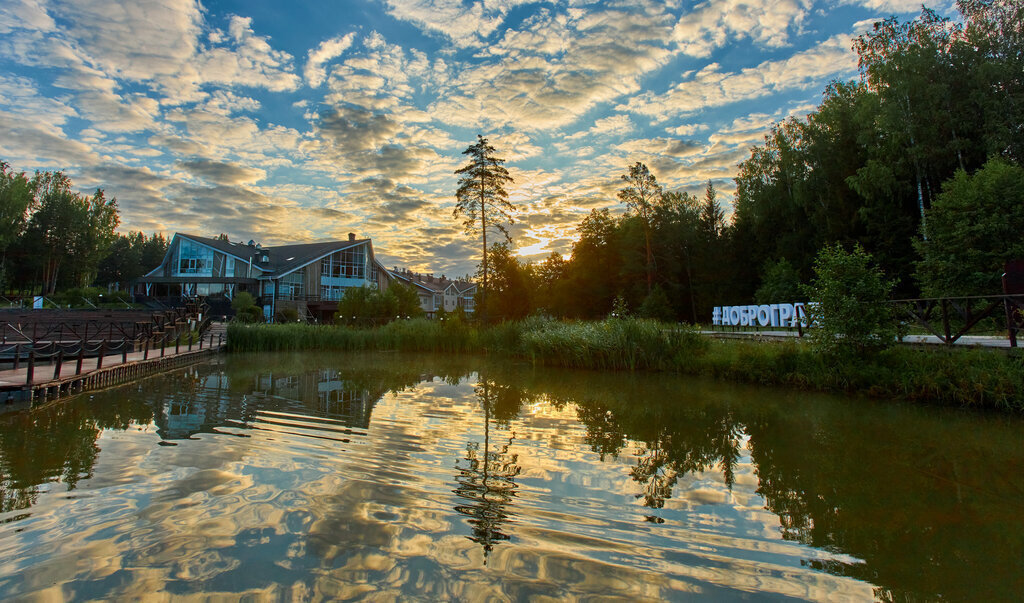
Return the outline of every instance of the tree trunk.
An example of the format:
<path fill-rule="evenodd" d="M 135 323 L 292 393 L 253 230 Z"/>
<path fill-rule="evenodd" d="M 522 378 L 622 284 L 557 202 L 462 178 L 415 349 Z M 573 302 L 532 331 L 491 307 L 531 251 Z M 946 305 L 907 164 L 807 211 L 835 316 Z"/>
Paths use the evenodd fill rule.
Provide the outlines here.
<path fill-rule="evenodd" d="M 647 289 L 648 295 L 651 294 L 653 277 L 652 256 L 650 237 L 649 227 L 645 227 L 646 262 L 647 284 Z"/>
<path fill-rule="evenodd" d="M 481 302 L 481 321 L 486 324 L 487 318 L 487 304 L 486 304 L 488 292 L 487 287 L 488 273 L 486 225 L 485 196 L 485 184 L 483 174 L 481 175 L 480 210 L 482 229 L 483 255 L 483 272 Z"/>

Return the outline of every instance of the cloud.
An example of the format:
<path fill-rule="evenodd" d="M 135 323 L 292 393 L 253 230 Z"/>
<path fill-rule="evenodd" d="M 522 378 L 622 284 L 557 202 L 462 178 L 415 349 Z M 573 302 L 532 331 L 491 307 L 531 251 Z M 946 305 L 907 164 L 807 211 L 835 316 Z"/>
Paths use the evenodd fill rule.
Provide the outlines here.
<path fill-rule="evenodd" d="M 717 0 L 713 2 L 703 2 L 690 12 L 682 15 L 673 29 L 672 37 L 683 53 L 696 57 L 708 57 L 714 49 L 724 46 L 728 40 L 749 38 L 761 46 L 778 47 L 788 44 L 790 30 L 801 23 L 812 5 L 812 0 L 777 0 L 769 1 L 747 0 Z"/>
<path fill-rule="evenodd" d="M 226 163 L 204 159 L 197 159 L 186 161 L 179 161 L 176 165 L 195 176 L 216 184 L 225 185 L 234 185 L 254 183 L 266 177 L 266 172 L 263 170 L 243 167 Z"/>
<path fill-rule="evenodd" d="M 652 117 L 659 122 L 674 117 L 688 115 L 710 107 L 719 107 L 740 101 L 764 97 L 784 90 L 806 88 L 817 85 L 828 79 L 854 73 L 857 67 L 856 56 L 849 48 L 850 35 L 841 33 L 803 52 L 798 52 L 783 60 L 766 61 L 756 66 L 735 72 L 721 72 L 718 63 L 711 63 L 696 73 L 688 80 L 678 83 L 665 93 L 648 92 L 634 97 L 616 109 Z"/>
<path fill-rule="evenodd" d="M 503 21 L 503 14 L 510 3 L 494 3 L 493 8 L 486 7 L 483 2 L 471 2 L 467 4 L 460 0 L 385 0 L 389 13 L 395 18 L 410 22 L 428 32 L 438 33 L 449 38 L 456 43 L 472 45 L 478 44 L 480 39 L 488 36 L 494 32 Z"/>
<path fill-rule="evenodd" d="M 0 6 L 0 34 L 7 34 L 17 29 L 26 29 L 36 31 L 51 31 L 55 29 L 56 23 L 39 0 L 6 0 Z"/>
<path fill-rule="evenodd" d="M 636 129 L 628 115 L 620 114 L 616 114 L 596 119 L 593 124 L 589 129 L 579 131 L 564 138 L 566 140 L 576 140 L 597 135 L 604 135 L 609 136 L 626 134 Z"/>
<path fill-rule="evenodd" d="M 349 107 L 339 107 L 320 116 L 316 125 L 318 134 L 325 138 L 341 152 L 363 151 L 377 148 L 396 134 L 400 128 L 399 124 L 383 113 L 376 113 L 362 109 Z"/>
<path fill-rule="evenodd" d="M 354 32 L 324 41 L 316 48 L 309 51 L 306 65 L 304 71 L 304 76 L 311 87 L 319 87 L 323 82 L 326 76 L 325 64 L 329 61 L 342 55 L 352 44 L 355 34 Z"/>
<path fill-rule="evenodd" d="M 507 42 L 496 45 L 494 51 L 475 64 L 458 64 L 459 77 L 437 91 L 439 100 L 428 109 L 433 118 L 443 122 L 463 124 L 467 127 L 494 129 L 509 127 L 525 131 L 537 131 L 568 126 L 598 105 L 639 91 L 644 77 L 663 66 L 672 56 L 666 45 L 674 19 L 662 9 L 649 7 L 639 10 L 607 10 L 583 13 L 576 19 L 567 19 L 562 15 L 550 15 L 527 22 L 524 27 L 534 31 L 547 31 L 556 21 L 563 34 L 565 50 L 549 57 L 545 48 L 522 47 L 513 44 L 514 34 L 506 33 Z"/>

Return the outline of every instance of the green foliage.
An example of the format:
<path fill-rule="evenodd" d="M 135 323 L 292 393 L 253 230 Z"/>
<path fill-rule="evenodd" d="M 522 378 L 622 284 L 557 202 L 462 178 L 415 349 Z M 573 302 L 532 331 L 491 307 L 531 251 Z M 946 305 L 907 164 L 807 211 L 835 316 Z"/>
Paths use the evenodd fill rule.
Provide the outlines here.
<path fill-rule="evenodd" d="M 126 287 L 133 281 L 159 266 L 167 250 L 168 242 L 160 233 L 147 238 L 144 233 L 132 231 L 126 235 L 116 234 L 106 252 L 106 257 L 99 262 L 95 282 L 104 285 L 116 283 Z"/>
<path fill-rule="evenodd" d="M 932 297 L 985 295 L 1002 293 L 1001 276 L 1004 262 L 1024 257 L 1024 168 L 1001 159 L 992 159 L 971 176 L 962 170 L 943 185 L 942 192 L 927 212 L 928 238 L 916 243 L 923 260 L 917 263 L 916 275 L 925 294 Z"/>
<path fill-rule="evenodd" d="M 412 287 L 397 283 L 391 283 L 386 290 L 381 291 L 374 287 L 355 287 L 347 288 L 338 304 L 338 309 L 335 315 L 335 322 L 340 324 L 361 325 L 383 324 L 401 318 L 422 316 L 418 295 Z"/>
<path fill-rule="evenodd" d="M 486 297 L 489 277 L 487 235 L 489 230 L 494 230 L 501 234 L 506 241 L 511 241 L 506 227 L 514 222 L 512 216 L 515 210 L 504 187 L 514 181 L 502 165 L 505 161 L 494 154 L 495 149 L 479 134 L 478 141 L 462 152 L 470 157 L 470 162 L 454 172 L 460 176 L 456 193 L 457 202 L 452 217 L 461 220 L 467 233 L 480 233 L 482 241 L 482 283 L 481 290 Z M 478 310 L 486 320 L 486 304 Z"/>
<path fill-rule="evenodd" d="M 250 323 L 263 322 L 264 318 L 262 309 L 256 305 L 254 297 L 250 293 L 242 291 L 236 293 L 232 301 L 231 306 L 235 313 L 235 320 L 246 323 Z"/>
<path fill-rule="evenodd" d="M 610 319 L 592 322 L 569 322 L 533 317 L 476 329 L 459 321 L 414 320 L 396 321 L 379 327 L 363 328 L 302 324 L 248 326 L 237 322 L 228 326 L 228 339 L 231 351 L 364 350 L 457 353 L 481 352 L 500 357 L 525 358 L 537 364 L 596 370 L 658 370 L 713 377 L 726 380 L 781 385 L 826 391 L 859 392 L 875 396 L 1024 412 L 1024 367 L 1021 359 L 990 350 L 936 348 L 925 350 L 898 346 L 866 356 L 825 356 L 816 347 L 800 341 L 770 342 L 712 340 L 693 330 L 644 319 Z"/>
<path fill-rule="evenodd" d="M 675 313 L 664 290 L 659 286 L 655 286 L 645 299 L 639 308 L 637 313 L 639 317 L 665 322 L 671 322 L 675 321 Z"/>
<path fill-rule="evenodd" d="M 775 262 L 769 262 L 765 264 L 761 280 L 762 284 L 755 293 L 755 301 L 759 304 L 769 304 L 783 302 L 803 301 L 805 299 L 801 287 L 801 281 L 799 273 L 786 259 L 783 258 Z"/>
<path fill-rule="evenodd" d="M 812 331 L 812 340 L 817 350 L 831 356 L 844 355 L 862 356 L 868 352 L 884 349 L 892 345 L 896 336 L 896 328 L 891 306 L 887 303 L 894 285 L 873 262 L 871 255 L 857 244 L 848 252 L 840 244 L 823 247 L 817 256 L 814 267 L 815 277 L 805 291 L 811 303 L 808 307 L 809 316 L 816 326 Z"/>
<path fill-rule="evenodd" d="M 384 293 L 387 296 L 393 297 L 395 301 L 396 314 L 406 318 L 415 318 L 422 317 L 424 313 L 421 306 L 419 296 L 414 286 L 410 284 L 404 284 L 397 281 L 393 281 L 388 286 Z"/>
<path fill-rule="evenodd" d="M 612 308 L 609 317 L 612 318 L 627 318 L 630 314 L 629 308 L 625 298 L 621 295 L 617 295 L 612 304 Z"/>
<path fill-rule="evenodd" d="M 639 220 L 643 231 L 645 243 L 645 267 L 647 290 L 649 294 L 653 285 L 656 268 L 652 248 L 652 232 L 654 228 L 655 207 L 662 203 L 662 188 L 658 185 L 655 177 L 644 164 L 638 162 L 629 168 L 629 173 L 620 177 L 627 185 L 618 192 L 618 197 Z"/>
<path fill-rule="evenodd" d="M 285 308 L 282 308 L 277 311 L 275 317 L 275 322 L 280 323 L 294 323 L 299 322 L 299 314 L 296 308 L 289 307 Z"/>
<path fill-rule="evenodd" d="M 475 304 L 476 311 L 492 320 L 517 320 L 525 317 L 533 311 L 531 287 L 533 283 L 533 276 L 529 267 L 522 265 L 504 242 L 492 246 L 488 254 L 491 262 L 491 278 L 486 289 L 481 288 L 477 294 Z"/>
<path fill-rule="evenodd" d="M 250 293 L 243 291 L 235 294 L 235 295 L 231 303 L 231 308 L 237 312 L 241 312 L 251 307 L 255 307 L 255 299 Z"/>
<path fill-rule="evenodd" d="M 29 210 L 33 203 L 33 191 L 29 180 L 24 172 L 16 173 L 10 170 L 10 165 L 0 160 L 0 253 L 4 252 L 13 243 L 20 237 L 25 226 Z"/>
<path fill-rule="evenodd" d="M 69 306 L 75 308 L 90 308 L 95 307 L 101 302 L 100 295 L 106 293 L 105 289 L 93 287 L 91 288 L 70 288 L 50 296 L 53 302 L 60 306 Z"/>

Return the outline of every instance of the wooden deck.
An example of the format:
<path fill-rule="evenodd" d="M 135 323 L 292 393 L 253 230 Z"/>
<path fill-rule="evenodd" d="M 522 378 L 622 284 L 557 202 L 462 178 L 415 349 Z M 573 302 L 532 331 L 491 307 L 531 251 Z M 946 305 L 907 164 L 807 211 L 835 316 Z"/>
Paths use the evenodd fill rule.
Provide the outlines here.
<path fill-rule="evenodd" d="M 25 365 L 13 370 L 0 371 L 0 401 L 37 400 L 46 400 L 94 389 L 104 388 L 196 362 L 204 358 L 221 352 L 226 346 L 226 326 L 222 323 L 213 323 L 203 338 L 203 344 L 171 346 L 124 354 L 120 353 L 90 358 L 83 358 L 80 367 L 77 358 L 68 358 L 62 363 L 58 374 L 56 366 L 51 363 L 35 365 L 32 369 Z"/>

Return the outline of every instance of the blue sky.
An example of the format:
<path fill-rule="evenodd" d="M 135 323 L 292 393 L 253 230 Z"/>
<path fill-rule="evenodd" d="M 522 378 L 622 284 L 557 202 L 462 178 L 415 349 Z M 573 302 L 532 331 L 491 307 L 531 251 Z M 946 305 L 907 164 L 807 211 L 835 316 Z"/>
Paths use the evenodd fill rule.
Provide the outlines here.
<path fill-rule="evenodd" d="M 123 231 L 180 232 L 274 243 L 344 238 L 351 231 L 371 238 L 384 263 L 457 276 L 474 270 L 479 246 L 451 217 L 461 152 L 481 133 L 499 150 L 516 182 L 508 190 L 519 211 L 512 232 L 516 249 L 527 259 L 569 250 L 576 225 L 592 208 L 615 207 L 620 175 L 635 161 L 645 161 L 666 188 L 699 192 L 710 179 L 729 202 L 736 168 L 774 121 L 813 109 L 828 81 L 857 76 L 851 39 L 881 17 L 917 14 L 921 3 L 907 0 L 754 0 L 631 2 L 496 0 L 337 0 L 330 2 L 147 0 L 0 0 L 0 157 L 18 171 L 64 169 L 83 191 L 100 187 L 119 200 Z"/>

